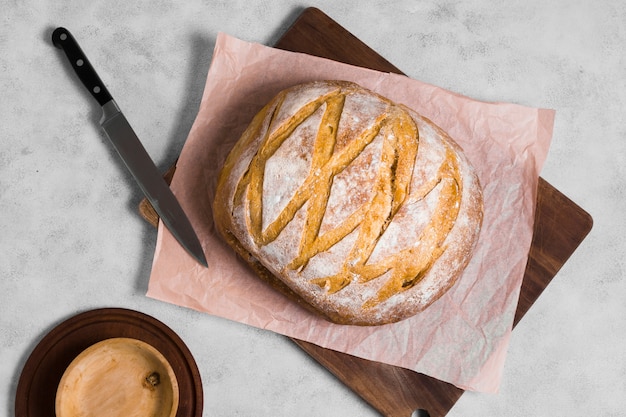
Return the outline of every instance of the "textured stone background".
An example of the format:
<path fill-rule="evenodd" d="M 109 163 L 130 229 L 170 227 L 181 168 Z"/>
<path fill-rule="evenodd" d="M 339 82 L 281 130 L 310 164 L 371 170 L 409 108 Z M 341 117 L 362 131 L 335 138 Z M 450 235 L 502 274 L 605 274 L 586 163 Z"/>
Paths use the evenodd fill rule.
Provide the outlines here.
<path fill-rule="evenodd" d="M 100 110 L 73 76 L 63 55 L 50 44 L 52 28 L 63 25 L 73 32 L 160 168 L 169 167 L 180 151 L 198 106 L 218 30 L 249 41 L 272 45 L 306 6 L 317 6 L 412 77 L 485 101 L 505 101 L 557 110 L 553 144 L 541 176 L 595 217 L 594 229 L 513 333 L 501 391 L 496 395 L 465 393 L 449 416 L 618 416 L 626 410 L 626 321 L 625 240 L 626 148 L 626 4 L 620 0 L 588 1 L 503 0 L 435 1 L 212 1 L 90 1 L 0 0 L 0 252 L 0 413 L 12 416 L 17 379 L 31 350 L 51 328 L 80 311 L 105 306 L 127 307 L 150 314 L 168 324 L 184 339 L 198 362 L 203 379 L 206 416 L 373 416 L 378 414 L 285 338 L 145 298 L 156 234 L 136 213 L 141 194 L 97 126 Z"/>

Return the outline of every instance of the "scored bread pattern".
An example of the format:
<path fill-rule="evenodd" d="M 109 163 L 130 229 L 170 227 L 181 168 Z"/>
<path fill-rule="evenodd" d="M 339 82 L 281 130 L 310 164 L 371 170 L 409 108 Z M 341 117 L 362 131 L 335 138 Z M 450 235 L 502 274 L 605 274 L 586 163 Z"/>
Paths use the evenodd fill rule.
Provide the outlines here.
<path fill-rule="evenodd" d="M 346 99 L 354 90 L 345 87 L 331 91 L 304 105 L 290 117 L 275 127 L 274 122 L 285 96 L 281 96 L 271 115 L 270 127 L 262 134 L 263 125 L 258 123 L 252 136 L 264 135 L 258 150 L 237 185 L 233 199 L 233 205 L 246 207 L 246 219 L 251 237 L 256 245 L 260 247 L 273 242 L 306 204 L 305 220 L 296 256 L 286 267 L 292 270 L 303 270 L 314 256 L 329 249 L 358 228 L 358 237 L 337 274 L 313 279 L 312 283 L 326 289 L 330 295 L 353 283 L 364 283 L 390 273 L 374 298 L 365 302 L 362 308 L 370 308 L 396 294 L 412 287 L 424 276 L 445 250 L 444 242 L 454 225 L 461 206 L 462 181 L 456 153 L 445 143 L 445 157 L 438 170 L 437 175 L 410 193 L 411 182 L 419 146 L 419 133 L 417 125 L 405 108 L 386 100 L 386 111 L 376 117 L 375 122 L 357 135 L 339 151 L 335 149 L 339 124 Z M 263 188 L 266 163 L 296 128 L 326 104 L 313 146 L 309 174 L 276 218 L 263 228 Z M 379 134 L 383 139 L 382 152 L 370 199 L 332 229 L 320 233 L 334 178 L 349 166 Z M 368 262 L 378 242 L 399 209 L 409 200 L 422 200 L 436 188 L 439 193 L 436 207 L 428 223 L 412 246 L 375 262 Z"/>

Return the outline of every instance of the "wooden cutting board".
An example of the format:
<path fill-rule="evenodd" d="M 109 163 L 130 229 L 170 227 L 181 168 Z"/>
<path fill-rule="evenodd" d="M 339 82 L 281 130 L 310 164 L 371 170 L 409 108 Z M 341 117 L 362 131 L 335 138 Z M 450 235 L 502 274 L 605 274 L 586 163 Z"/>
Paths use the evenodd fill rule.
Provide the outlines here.
<path fill-rule="evenodd" d="M 415 410 L 426 410 L 431 417 L 445 416 L 465 391 L 452 385 L 406 369 L 354 357 L 350 355 L 326 349 L 304 341 L 291 339 L 300 347 L 382 414 L 391 417 L 410 417 Z M 593 223 L 591 216 L 540 177 L 538 188 L 538 196 L 533 239 L 522 285 L 520 298 L 514 321 L 515 326 L 537 299 L 563 265 L 590 231 Z M 286 50 L 305 53 L 381 71 L 398 73 L 402 72 L 317 8 L 306 8 L 276 43 L 275 47 Z M 140 205 L 140 214 L 155 226 L 158 222 L 158 217 L 145 199 Z M 174 171 L 173 167 L 165 176 L 170 180 Z"/>

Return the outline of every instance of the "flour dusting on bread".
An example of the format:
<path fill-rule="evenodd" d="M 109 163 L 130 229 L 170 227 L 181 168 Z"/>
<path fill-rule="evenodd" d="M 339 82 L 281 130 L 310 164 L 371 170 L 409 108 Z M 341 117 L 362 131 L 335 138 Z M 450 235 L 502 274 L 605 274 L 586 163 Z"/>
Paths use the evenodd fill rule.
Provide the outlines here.
<path fill-rule="evenodd" d="M 350 82 L 338 81 L 321 81 L 295 86 L 281 92 L 259 112 L 229 155 L 220 174 L 214 205 L 215 224 L 227 242 L 269 283 L 309 309 L 336 323 L 360 325 L 380 325 L 402 320 L 420 312 L 440 297 L 456 282 L 471 258 L 482 224 L 482 190 L 474 170 L 458 144 L 432 122 L 414 111 Z"/>

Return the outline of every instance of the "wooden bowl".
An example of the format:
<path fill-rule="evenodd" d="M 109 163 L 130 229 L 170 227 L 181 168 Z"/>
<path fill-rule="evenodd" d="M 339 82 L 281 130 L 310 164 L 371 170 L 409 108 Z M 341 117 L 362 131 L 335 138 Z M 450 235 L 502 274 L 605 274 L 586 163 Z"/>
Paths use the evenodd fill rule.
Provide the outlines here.
<path fill-rule="evenodd" d="M 152 346 L 140 340 L 129 338 L 110 338 L 97 343 L 84 350 L 69 365 L 62 377 L 57 390 L 55 407 L 57 417 L 73 417 L 89 415 L 136 417 L 150 416 L 159 417 L 174 417 L 177 413 L 179 398 L 179 391 L 175 373 L 166 358 Z"/>

